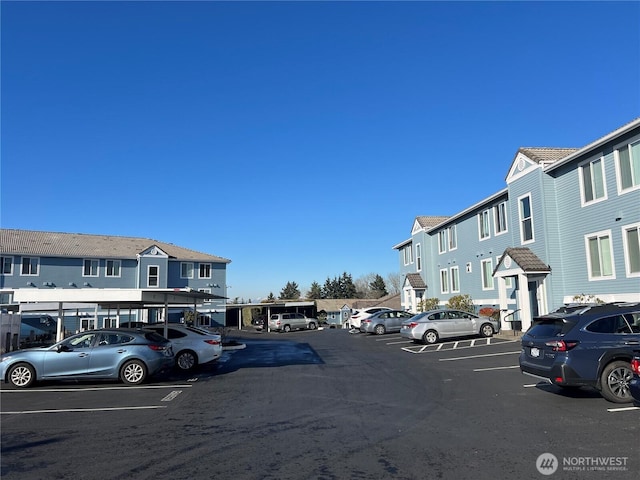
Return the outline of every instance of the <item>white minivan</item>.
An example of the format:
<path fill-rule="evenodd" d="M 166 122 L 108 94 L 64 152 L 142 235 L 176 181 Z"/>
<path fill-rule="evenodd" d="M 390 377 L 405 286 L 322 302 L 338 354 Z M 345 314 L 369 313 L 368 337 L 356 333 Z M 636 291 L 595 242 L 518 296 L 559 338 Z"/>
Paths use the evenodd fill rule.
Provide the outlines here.
<path fill-rule="evenodd" d="M 271 314 L 268 324 L 271 331 L 277 331 L 288 332 L 295 329 L 308 329 L 313 330 L 317 328 L 318 322 L 316 318 L 308 318 L 304 315 L 300 313 L 282 313 L 278 314 Z"/>

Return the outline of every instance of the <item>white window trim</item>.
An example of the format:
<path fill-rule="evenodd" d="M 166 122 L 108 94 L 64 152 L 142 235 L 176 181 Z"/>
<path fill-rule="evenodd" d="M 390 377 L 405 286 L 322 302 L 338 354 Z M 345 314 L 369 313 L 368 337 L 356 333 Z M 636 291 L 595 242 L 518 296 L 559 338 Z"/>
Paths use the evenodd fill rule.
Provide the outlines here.
<path fill-rule="evenodd" d="M 416 268 L 417 272 L 421 272 L 422 270 L 422 261 L 421 244 L 417 242 L 416 247 Z"/>
<path fill-rule="evenodd" d="M 40 262 L 40 257 L 27 256 L 23 256 L 21 259 L 20 264 L 20 276 L 27 276 L 32 277 L 39 276 Z M 25 258 L 34 259 L 38 262 L 37 263 L 36 273 L 23 273 L 22 269 L 23 263 Z"/>
<path fill-rule="evenodd" d="M 448 245 L 449 251 L 452 251 L 457 250 L 458 246 L 457 245 L 457 229 L 456 224 L 452 224 L 454 225 L 449 226 L 447 230 L 448 232 Z M 455 243 L 454 247 L 453 245 L 452 247 L 452 239 Z"/>
<path fill-rule="evenodd" d="M 614 162 L 616 175 L 616 179 L 617 191 L 619 195 L 623 195 L 640 189 L 640 182 L 636 185 L 629 188 L 623 189 L 622 184 L 622 177 L 620 169 L 620 160 L 619 153 L 620 149 L 624 148 L 629 149 L 631 145 L 636 145 L 634 144 L 640 143 L 640 140 L 635 142 L 627 143 L 625 145 L 618 147 L 614 151 Z"/>
<path fill-rule="evenodd" d="M 440 288 L 441 294 L 445 294 L 449 293 L 449 279 L 448 275 L 449 273 L 447 268 L 442 268 L 444 269 L 440 269 L 440 276 L 439 274 L 440 282 Z"/>
<path fill-rule="evenodd" d="M 459 293 L 460 291 L 460 274 L 458 265 L 453 267 L 452 266 L 450 270 L 451 288 L 451 293 Z M 454 270 L 455 272 L 455 278 L 457 278 L 457 288 L 454 288 Z"/>
<path fill-rule="evenodd" d="M 488 210 L 484 210 L 478 214 L 478 235 L 479 241 L 483 241 L 487 240 L 491 238 L 491 232 L 490 211 Z M 483 220 L 486 214 L 487 226 L 486 236 L 482 237 L 483 229 Z"/>
<path fill-rule="evenodd" d="M 2 255 L 2 265 L 0 265 L 0 273 L 4 276 L 13 276 L 14 268 L 14 257 L 9 255 Z M 3 259 L 10 259 L 9 266 L 10 264 L 10 272 L 8 273 L 4 273 L 4 264 L 5 260 Z"/>
<path fill-rule="evenodd" d="M 121 260 L 114 260 L 108 259 L 106 260 L 105 261 L 105 277 L 110 278 L 121 278 L 122 267 L 122 263 Z M 108 272 L 108 263 L 113 261 L 114 267 L 117 263 L 118 265 L 118 274 L 116 275 L 111 274 L 111 276 Z"/>
<path fill-rule="evenodd" d="M 159 288 L 160 284 L 160 266 L 158 265 L 147 265 L 147 277 L 146 281 L 147 285 L 147 288 Z M 155 268 L 153 267 L 157 268 L 157 284 L 152 286 L 149 281 L 151 277 L 150 272 L 151 268 Z"/>
<path fill-rule="evenodd" d="M 202 262 L 198 264 L 198 279 L 211 279 L 212 277 L 212 273 L 213 267 L 212 263 L 208 262 Z M 209 265 L 209 275 L 207 276 L 201 276 L 201 267 L 205 265 Z"/>
<path fill-rule="evenodd" d="M 446 230 L 440 230 L 438 233 L 438 240 L 439 254 L 447 253 L 446 252 L 448 240 L 447 239 L 447 234 Z"/>
<path fill-rule="evenodd" d="M 91 258 L 85 258 L 83 259 L 82 268 L 82 277 L 87 278 L 95 278 L 99 277 L 100 271 L 100 263 L 99 259 Z M 86 273 L 85 275 L 85 262 L 88 262 L 86 261 L 91 262 L 91 266 L 93 266 L 93 262 L 97 262 L 96 274 L 95 275 L 91 274 L 87 275 Z"/>
<path fill-rule="evenodd" d="M 211 288 L 202 288 L 197 290 L 199 291 L 200 292 L 211 294 Z M 207 299 L 203 300 L 203 303 L 209 303 L 213 302 L 213 299 Z"/>
<path fill-rule="evenodd" d="M 584 207 L 598 203 L 607 200 L 608 196 L 606 177 L 605 162 L 604 156 L 596 159 L 591 159 L 587 161 L 583 162 L 579 165 L 577 170 L 579 178 L 580 194 L 581 202 L 581 206 Z M 586 165 L 592 165 L 592 163 L 599 160 L 600 161 L 602 173 L 603 182 L 603 186 L 604 192 L 602 197 L 593 200 L 587 201 L 585 198 L 585 188 L 583 176 L 583 170 Z"/>
<path fill-rule="evenodd" d="M 615 261 L 613 239 L 611 230 L 600 231 L 591 233 L 584 236 L 588 281 L 607 281 L 616 279 Z M 589 240 L 595 237 L 599 238 L 608 237 L 610 242 L 610 258 L 612 270 L 612 275 L 608 276 L 593 277 L 592 272 L 591 257 L 589 247 Z"/>
<path fill-rule="evenodd" d="M 636 229 L 640 230 L 640 222 L 632 224 L 626 225 L 621 228 L 623 243 L 623 247 L 625 267 L 626 277 L 629 278 L 636 278 L 640 277 L 640 272 L 631 272 L 630 269 L 629 248 L 627 238 L 627 231 L 632 229 Z"/>
<path fill-rule="evenodd" d="M 195 267 L 194 262 L 181 262 L 180 265 L 180 278 L 183 279 L 193 279 L 194 277 L 194 271 Z M 189 276 L 183 276 L 183 265 L 191 265 L 191 275 Z"/>
<path fill-rule="evenodd" d="M 519 221 L 520 237 L 521 246 L 522 245 L 530 244 L 535 242 L 535 238 L 534 217 L 532 197 L 531 193 L 528 193 L 518 197 L 518 205 L 517 203 Z M 525 240 L 524 237 L 523 221 L 524 219 L 522 216 L 521 202 L 524 198 L 528 198 L 531 216 L 530 215 L 531 223 L 531 228 L 532 238 L 529 240 Z"/>
<path fill-rule="evenodd" d="M 509 225 L 507 211 L 507 203 L 508 202 L 504 201 L 499 203 L 493 207 L 494 225 L 494 236 L 499 236 L 508 233 L 509 229 L 508 227 Z M 505 229 L 501 231 L 497 231 L 499 224 L 498 217 L 499 207 L 504 206 Z"/>
<path fill-rule="evenodd" d="M 487 291 L 494 290 L 495 288 L 495 283 L 492 276 L 491 280 L 491 286 L 486 286 L 485 283 L 485 270 L 484 265 L 489 263 L 490 269 L 488 270 L 493 271 L 493 260 L 492 258 L 488 258 L 486 259 L 481 260 L 481 272 L 480 270 L 481 275 L 482 289 L 483 291 Z"/>

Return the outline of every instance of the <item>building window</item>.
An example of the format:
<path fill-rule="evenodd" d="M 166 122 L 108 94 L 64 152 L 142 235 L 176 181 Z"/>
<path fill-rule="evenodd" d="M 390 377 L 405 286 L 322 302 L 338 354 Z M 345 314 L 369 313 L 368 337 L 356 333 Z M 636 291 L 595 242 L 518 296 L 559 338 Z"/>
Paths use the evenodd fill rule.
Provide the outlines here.
<path fill-rule="evenodd" d="M 445 294 L 449 291 L 448 270 L 446 269 L 441 269 L 440 272 L 440 279 L 441 293 Z"/>
<path fill-rule="evenodd" d="M 451 291 L 452 293 L 456 293 L 460 292 L 459 272 L 459 268 L 460 267 L 456 266 L 455 267 L 451 267 Z"/>
<path fill-rule="evenodd" d="M 0 256 L 0 261 L 3 275 L 13 275 L 13 257 L 9 256 L 2 256 L 1 258 Z"/>
<path fill-rule="evenodd" d="M 494 207 L 495 236 L 507 232 L 507 221 L 506 206 L 506 202 L 502 202 Z"/>
<path fill-rule="evenodd" d="M 486 259 L 481 261 L 482 277 L 482 286 L 483 290 L 493 290 L 494 286 L 493 279 L 493 274 L 492 259 Z"/>
<path fill-rule="evenodd" d="M 412 258 L 413 253 L 412 246 L 410 245 L 405 247 L 404 246 L 403 252 L 404 250 L 404 265 L 408 265 L 412 263 L 413 263 L 413 256 Z"/>
<path fill-rule="evenodd" d="M 419 273 L 422 269 L 421 258 L 421 246 L 422 245 L 418 244 L 416 246 L 416 256 L 417 270 Z"/>
<path fill-rule="evenodd" d="M 194 264 L 190 262 L 182 262 L 181 265 L 181 278 L 186 279 L 193 279 Z"/>
<path fill-rule="evenodd" d="M 147 271 L 148 271 L 147 276 L 147 283 L 148 287 L 158 287 L 159 285 L 159 266 L 155 265 L 149 265 Z"/>
<path fill-rule="evenodd" d="M 105 271 L 105 277 L 121 277 L 121 260 L 106 260 Z"/>
<path fill-rule="evenodd" d="M 204 293 L 211 294 L 211 290 L 210 288 L 206 288 L 204 289 L 200 289 L 197 291 Z M 206 299 L 202 301 L 205 303 L 210 303 L 214 300 L 210 299 Z"/>
<path fill-rule="evenodd" d="M 203 263 L 199 264 L 199 278 L 202 279 L 210 279 L 211 277 L 211 264 L 207 263 Z"/>
<path fill-rule="evenodd" d="M 527 195 L 519 199 L 519 210 L 520 226 L 521 244 L 532 242 L 534 238 L 532 214 L 531 203 L 531 197 Z"/>
<path fill-rule="evenodd" d="M 585 164 L 580 167 L 580 176 L 582 199 L 583 205 L 607 198 L 606 197 L 606 191 L 604 179 L 604 163 L 602 158 L 601 158 Z"/>
<path fill-rule="evenodd" d="M 623 239 L 625 258 L 626 271 L 628 277 L 640 277 L 640 224 L 637 224 L 629 226 L 623 227 Z"/>
<path fill-rule="evenodd" d="M 23 257 L 21 265 L 21 276 L 35 276 L 39 275 L 39 258 L 35 257 Z"/>
<path fill-rule="evenodd" d="M 486 239 L 490 237 L 490 232 L 489 211 L 487 210 L 482 212 L 478 215 L 479 229 L 479 236 L 480 240 Z"/>
<path fill-rule="evenodd" d="M 446 238 L 446 230 L 440 230 L 438 234 L 439 253 L 444 253 L 446 250 L 446 244 L 447 246 Z"/>
<path fill-rule="evenodd" d="M 618 177 L 619 191 L 622 192 L 628 190 L 635 189 L 640 187 L 640 141 L 626 146 L 617 151 L 616 160 L 617 173 Z"/>
<path fill-rule="evenodd" d="M 613 256 L 613 252 L 611 246 L 611 235 L 610 231 L 605 231 L 586 236 L 585 237 L 587 253 L 587 260 L 589 276 L 589 280 L 594 280 L 611 279 L 615 278 Z"/>
<path fill-rule="evenodd" d="M 99 273 L 99 260 L 93 259 L 85 259 L 83 263 L 83 277 L 97 277 Z"/>
<path fill-rule="evenodd" d="M 457 236 L 456 225 L 453 225 L 448 228 L 449 248 L 449 250 L 453 250 L 457 249 Z"/>

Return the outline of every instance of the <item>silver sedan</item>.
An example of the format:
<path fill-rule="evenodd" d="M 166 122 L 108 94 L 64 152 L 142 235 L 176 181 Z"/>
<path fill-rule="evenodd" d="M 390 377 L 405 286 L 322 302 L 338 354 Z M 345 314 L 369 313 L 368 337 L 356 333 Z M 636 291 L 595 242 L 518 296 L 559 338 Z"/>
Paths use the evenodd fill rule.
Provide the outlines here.
<path fill-rule="evenodd" d="M 449 309 L 440 309 L 420 313 L 403 322 L 400 331 L 402 337 L 427 344 L 433 344 L 444 338 L 478 335 L 489 338 L 499 331 L 499 322 L 489 317 L 481 317 L 468 312 Z"/>

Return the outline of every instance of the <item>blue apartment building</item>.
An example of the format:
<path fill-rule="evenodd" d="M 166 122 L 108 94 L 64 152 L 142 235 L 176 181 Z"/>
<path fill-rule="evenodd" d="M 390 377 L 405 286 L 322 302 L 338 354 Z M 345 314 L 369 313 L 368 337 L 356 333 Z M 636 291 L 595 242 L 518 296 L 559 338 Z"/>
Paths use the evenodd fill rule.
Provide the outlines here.
<path fill-rule="evenodd" d="M 417 216 L 413 224 L 410 237 L 394 246 L 399 255 L 401 273 L 405 277 L 401 299 L 403 308 L 417 313 L 423 300 L 437 298 L 444 305 L 452 296 L 469 294 L 476 306 L 500 309 L 503 328 L 510 329 L 514 319 L 526 330 L 533 317 L 550 312 L 565 304 L 593 300 L 612 302 L 640 301 L 640 118 L 629 123 L 581 148 L 520 148 L 511 163 L 506 178 L 506 188 L 450 217 Z"/>
<path fill-rule="evenodd" d="M 196 308 L 189 305 L 173 305 L 168 311 L 168 321 L 190 321 L 205 326 L 224 326 L 226 307 L 226 269 L 231 260 L 195 251 L 169 243 L 145 238 L 7 229 L 0 229 L 0 302 L 6 310 L 15 305 L 14 298 L 28 290 L 50 291 L 50 298 L 73 298 L 72 290 L 79 299 L 87 296 L 89 289 L 97 293 L 131 290 L 169 292 L 173 290 L 196 291 L 211 294 Z M 117 312 L 107 306 L 80 304 L 74 305 L 65 304 L 64 329 L 71 331 L 114 326 L 128 322 L 151 322 L 164 320 L 165 311 L 161 304 L 154 308 L 125 308 Z M 23 322 L 31 316 L 47 320 L 58 313 L 46 311 L 46 306 L 20 304 Z"/>

